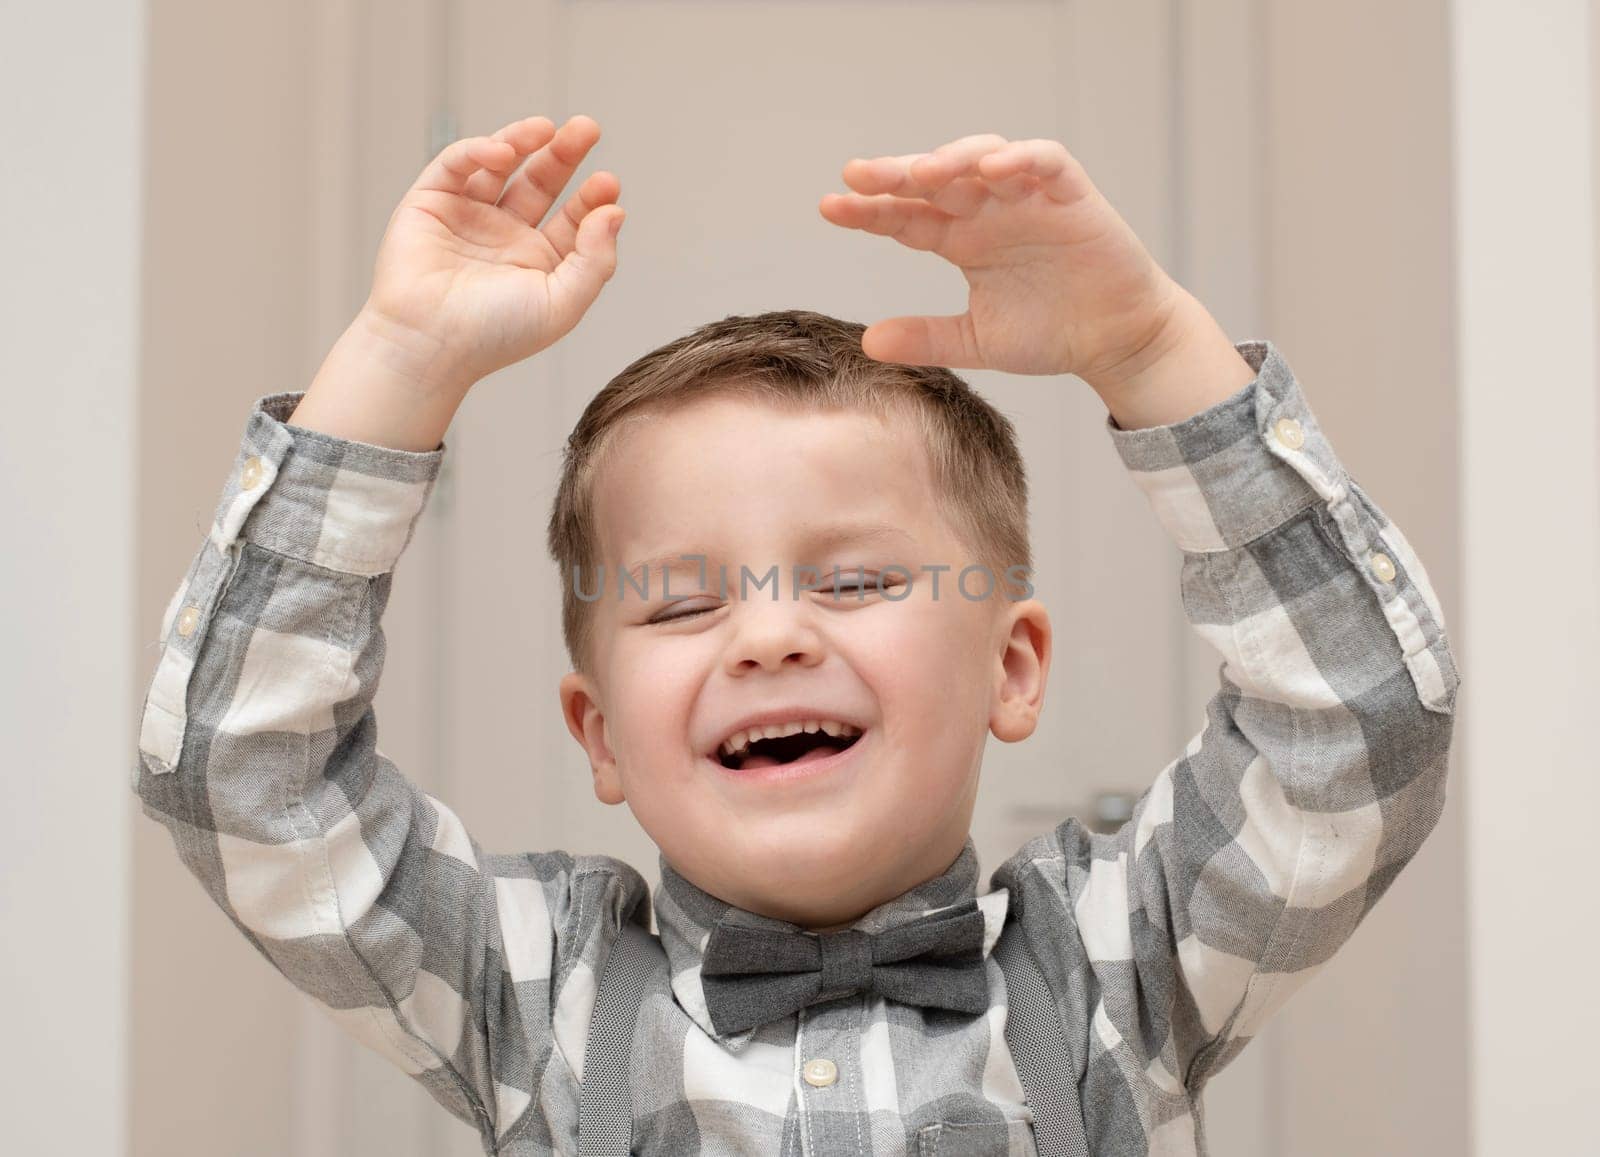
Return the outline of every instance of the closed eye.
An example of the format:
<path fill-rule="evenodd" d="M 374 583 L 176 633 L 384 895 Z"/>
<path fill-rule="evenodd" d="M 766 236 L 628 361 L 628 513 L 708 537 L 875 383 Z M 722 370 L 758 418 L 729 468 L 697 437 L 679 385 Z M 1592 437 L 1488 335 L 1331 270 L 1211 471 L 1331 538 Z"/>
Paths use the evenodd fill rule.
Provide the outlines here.
<path fill-rule="evenodd" d="M 865 594 L 889 590 L 904 585 L 904 580 L 890 576 L 878 577 L 870 576 L 864 581 L 843 581 L 831 587 L 819 588 L 816 593 L 835 596 L 852 596 L 859 597 Z"/>
<path fill-rule="evenodd" d="M 866 582 L 855 581 L 843 582 L 827 588 L 817 588 L 810 593 L 827 596 L 833 601 L 849 598 L 855 601 L 865 601 L 866 595 L 894 589 L 906 585 L 903 579 L 887 575 L 881 579 L 871 575 Z M 661 613 L 647 620 L 647 625 L 684 621 L 720 609 L 721 604 L 714 606 L 699 607 L 676 613 Z"/>
<path fill-rule="evenodd" d="M 717 609 L 719 607 L 710 606 L 697 608 L 674 614 L 659 614 L 646 621 L 650 624 L 656 624 L 680 621 L 690 619 Z"/>

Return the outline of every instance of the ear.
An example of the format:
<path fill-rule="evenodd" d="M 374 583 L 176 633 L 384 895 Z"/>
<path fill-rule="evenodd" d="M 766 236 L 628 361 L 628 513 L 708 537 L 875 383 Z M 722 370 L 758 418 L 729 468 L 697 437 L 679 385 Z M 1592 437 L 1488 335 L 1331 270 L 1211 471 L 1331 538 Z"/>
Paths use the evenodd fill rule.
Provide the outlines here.
<path fill-rule="evenodd" d="M 598 690 L 588 676 L 575 672 L 570 672 L 561 679 L 559 690 L 563 717 L 571 734 L 585 750 L 591 765 L 596 796 L 601 802 L 614 805 L 624 801 L 624 794 L 614 755 L 606 739 L 604 715 L 599 700 Z"/>
<path fill-rule="evenodd" d="M 1043 702 L 1051 657 L 1052 629 L 1047 611 L 1038 600 L 1029 599 L 1014 602 L 1002 613 L 997 631 L 994 689 L 991 705 L 990 724 L 992 733 L 1003 742 L 1014 742 L 1027 738 L 1035 730 Z"/>

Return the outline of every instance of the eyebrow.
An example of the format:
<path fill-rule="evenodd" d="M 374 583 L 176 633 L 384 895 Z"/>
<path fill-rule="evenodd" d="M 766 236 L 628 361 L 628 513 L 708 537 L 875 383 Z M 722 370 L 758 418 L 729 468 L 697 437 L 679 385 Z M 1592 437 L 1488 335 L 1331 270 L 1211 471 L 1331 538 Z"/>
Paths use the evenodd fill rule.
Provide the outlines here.
<path fill-rule="evenodd" d="M 884 543 L 894 539 L 912 545 L 916 540 L 903 529 L 892 524 L 879 522 L 858 522 L 826 524 L 801 524 L 806 537 L 802 539 L 807 553 L 824 551 L 848 544 Z M 658 553 L 627 568 L 623 573 L 630 577 L 636 590 L 643 586 L 650 571 L 679 570 L 698 570 L 703 566 L 709 571 L 727 562 L 714 550 L 703 546 L 684 548 L 678 551 Z"/>

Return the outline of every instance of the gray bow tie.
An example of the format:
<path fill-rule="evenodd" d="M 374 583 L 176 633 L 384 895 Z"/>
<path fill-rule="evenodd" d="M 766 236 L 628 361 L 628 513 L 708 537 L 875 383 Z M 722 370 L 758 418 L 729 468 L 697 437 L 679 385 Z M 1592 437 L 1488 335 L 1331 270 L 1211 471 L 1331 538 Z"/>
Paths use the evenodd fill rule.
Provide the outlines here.
<path fill-rule="evenodd" d="M 786 929 L 747 927 L 721 920 L 713 927 L 702 959 L 701 980 L 710 1016 L 719 1036 L 739 1032 L 791 1014 L 806 1006 L 858 992 L 872 992 L 901 1003 L 981 1014 L 989 1008 L 988 982 L 983 959 L 984 918 L 973 899 L 874 934 L 855 929 L 816 934 L 796 926 Z"/>

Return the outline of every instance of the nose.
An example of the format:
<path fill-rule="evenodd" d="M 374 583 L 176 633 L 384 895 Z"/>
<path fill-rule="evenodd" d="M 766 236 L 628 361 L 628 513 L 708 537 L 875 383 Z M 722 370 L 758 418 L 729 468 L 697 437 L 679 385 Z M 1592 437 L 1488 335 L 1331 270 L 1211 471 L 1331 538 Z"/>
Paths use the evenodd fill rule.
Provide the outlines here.
<path fill-rule="evenodd" d="M 811 667 L 821 662 L 823 657 L 822 639 L 811 618 L 811 608 L 802 601 L 779 599 L 748 599 L 735 606 L 739 625 L 727 653 L 725 667 L 729 675 L 749 674 L 759 670 L 777 671 L 786 666 Z"/>

